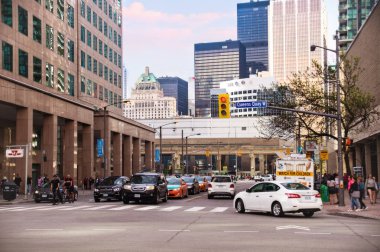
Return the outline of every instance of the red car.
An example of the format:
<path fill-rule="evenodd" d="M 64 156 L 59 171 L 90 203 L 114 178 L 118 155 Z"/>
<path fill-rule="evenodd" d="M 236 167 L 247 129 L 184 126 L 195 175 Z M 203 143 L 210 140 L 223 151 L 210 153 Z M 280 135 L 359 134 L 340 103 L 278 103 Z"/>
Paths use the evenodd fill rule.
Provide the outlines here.
<path fill-rule="evenodd" d="M 167 184 L 168 190 L 168 197 L 171 198 L 181 198 L 188 197 L 188 191 L 187 184 L 180 178 L 179 178 L 172 177 L 167 179 L 168 185 Z"/>

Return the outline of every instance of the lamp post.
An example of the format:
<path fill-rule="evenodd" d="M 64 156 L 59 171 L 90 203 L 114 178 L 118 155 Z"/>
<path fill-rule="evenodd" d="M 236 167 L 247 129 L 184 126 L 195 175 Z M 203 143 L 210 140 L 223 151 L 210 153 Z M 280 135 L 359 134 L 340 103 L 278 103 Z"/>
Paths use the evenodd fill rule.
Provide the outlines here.
<path fill-rule="evenodd" d="M 169 123 L 168 123 L 161 125 L 160 126 L 155 128 L 155 129 L 159 128 L 159 148 L 160 152 L 159 167 L 159 171 L 157 172 L 161 172 L 163 162 L 162 161 L 162 127 L 173 124 L 175 124 L 178 122 L 171 122 Z"/>
<path fill-rule="evenodd" d="M 185 141 L 186 149 L 185 147 L 186 151 L 186 174 L 188 174 L 188 138 L 192 136 L 199 135 L 201 135 L 201 133 L 195 133 L 197 134 L 192 134 L 185 137 Z"/>
<path fill-rule="evenodd" d="M 311 45 L 310 49 L 314 52 L 316 48 L 320 48 L 329 51 L 334 52 L 336 55 L 336 81 L 337 103 L 337 118 L 336 116 L 337 123 L 337 127 L 338 149 L 338 166 L 339 188 L 339 206 L 344 206 L 344 195 L 343 178 L 343 174 L 342 151 L 342 133 L 341 110 L 341 105 L 340 82 L 340 78 L 339 73 L 340 69 L 339 48 L 339 31 L 336 31 L 335 39 L 336 41 L 336 49 L 334 50 L 319 46 L 315 45 Z"/>
<path fill-rule="evenodd" d="M 103 177 L 105 178 L 106 177 L 107 163 L 107 155 L 108 151 L 107 146 L 107 135 L 106 118 L 106 112 L 108 107 L 124 103 L 126 103 L 131 102 L 128 100 L 124 100 L 110 104 L 107 105 L 103 107 L 103 121 L 104 125 L 103 129 L 104 143 L 103 163 L 104 167 Z"/>

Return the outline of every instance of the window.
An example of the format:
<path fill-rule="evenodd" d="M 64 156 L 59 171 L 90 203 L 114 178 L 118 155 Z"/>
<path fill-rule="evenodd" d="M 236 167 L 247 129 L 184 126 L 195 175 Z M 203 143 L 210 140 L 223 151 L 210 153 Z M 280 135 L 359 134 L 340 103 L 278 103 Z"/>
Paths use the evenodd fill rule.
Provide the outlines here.
<path fill-rule="evenodd" d="M 103 4 L 102 0 L 98 0 L 98 6 L 101 10 L 102 8 Z"/>
<path fill-rule="evenodd" d="M 18 50 L 19 54 L 19 59 L 18 57 L 19 63 L 19 75 L 23 76 L 24 77 L 28 78 L 28 53 L 20 49 Z"/>
<path fill-rule="evenodd" d="M 97 92 L 98 91 L 97 84 L 95 83 L 93 83 L 93 95 L 96 99 L 98 97 Z"/>
<path fill-rule="evenodd" d="M 46 47 L 51 50 L 54 50 L 54 31 L 52 27 L 48 25 L 46 25 Z"/>
<path fill-rule="evenodd" d="M 57 14 L 58 18 L 62 20 L 63 22 L 64 18 L 64 0 L 57 0 Z"/>
<path fill-rule="evenodd" d="M 87 82 L 86 94 L 88 95 L 92 95 L 93 88 L 92 83 L 92 81 L 88 79 Z"/>
<path fill-rule="evenodd" d="M 121 48 L 121 35 L 118 34 L 118 42 L 117 43 L 119 48 Z"/>
<path fill-rule="evenodd" d="M 114 43 L 117 45 L 117 35 L 116 31 L 113 31 L 113 36 L 114 34 L 113 39 Z"/>
<path fill-rule="evenodd" d="M 67 11 L 67 15 L 68 23 L 70 27 L 74 28 L 74 8 L 70 5 L 68 5 Z"/>
<path fill-rule="evenodd" d="M 121 15 L 119 14 L 117 14 L 117 21 L 118 27 L 121 27 L 122 23 Z"/>
<path fill-rule="evenodd" d="M 109 48 L 109 59 L 112 63 L 113 59 L 113 52 L 112 48 Z"/>
<path fill-rule="evenodd" d="M 65 92 L 65 74 L 63 70 L 58 68 L 57 75 L 57 90 L 61 92 Z"/>
<path fill-rule="evenodd" d="M 96 74 L 98 73 L 97 70 L 98 63 L 96 59 L 94 59 L 93 64 L 93 73 Z"/>
<path fill-rule="evenodd" d="M 85 77 L 81 76 L 81 92 L 84 93 L 85 93 L 86 88 L 85 85 L 86 87 L 85 81 Z"/>
<path fill-rule="evenodd" d="M 58 55 L 63 56 L 64 56 L 64 45 L 65 47 L 64 42 L 65 42 L 64 35 L 62 33 L 58 32 L 57 39 L 57 51 Z"/>
<path fill-rule="evenodd" d="M 98 40 L 96 36 L 94 34 L 93 39 L 93 50 L 97 51 L 98 44 Z"/>
<path fill-rule="evenodd" d="M 107 44 L 104 44 L 104 57 L 107 58 L 108 58 L 108 48 Z"/>
<path fill-rule="evenodd" d="M 116 87 L 117 85 L 117 75 L 115 71 L 114 74 L 113 79 L 113 83 Z"/>
<path fill-rule="evenodd" d="M 99 99 L 102 100 L 103 100 L 103 86 L 99 85 Z"/>
<path fill-rule="evenodd" d="M 81 0 L 80 5 L 80 13 L 83 18 L 85 18 L 85 5 L 84 0 Z"/>
<path fill-rule="evenodd" d="M 91 32 L 87 30 L 87 44 L 90 48 L 92 44 L 92 36 Z"/>
<path fill-rule="evenodd" d="M 23 34 L 27 36 L 28 36 L 28 12 L 24 9 L 22 7 L 18 6 L 18 31 Z"/>
<path fill-rule="evenodd" d="M 90 7 L 88 5 L 87 7 L 87 20 L 90 24 L 91 22 L 91 14 L 92 12 Z"/>
<path fill-rule="evenodd" d="M 53 13 L 53 10 L 54 4 L 53 0 L 45 0 L 45 8 L 52 13 Z"/>
<path fill-rule="evenodd" d="M 111 91 L 109 91 L 108 98 L 109 104 L 115 103 L 113 101 L 113 92 Z"/>
<path fill-rule="evenodd" d="M 48 63 L 46 63 L 46 83 L 45 85 L 49 87 L 54 87 L 54 66 Z"/>
<path fill-rule="evenodd" d="M 121 88 L 121 83 L 122 83 L 121 79 L 121 75 L 118 75 L 118 87 Z"/>
<path fill-rule="evenodd" d="M 103 64 L 99 62 L 99 77 L 103 77 Z"/>
<path fill-rule="evenodd" d="M 108 89 L 104 88 L 104 101 L 108 103 Z"/>
<path fill-rule="evenodd" d="M 74 41 L 68 40 L 67 43 L 68 59 L 69 61 L 74 62 Z"/>
<path fill-rule="evenodd" d="M 121 68 L 121 55 L 118 55 L 118 67 Z"/>
<path fill-rule="evenodd" d="M 12 27 L 12 0 L 1 0 L 1 19 L 3 23 L 11 27 Z"/>
<path fill-rule="evenodd" d="M 41 0 L 35 0 L 35 2 L 38 2 L 36 3 L 41 4 Z"/>
<path fill-rule="evenodd" d="M 102 55 L 103 55 L 103 43 L 99 38 L 99 54 Z"/>
<path fill-rule="evenodd" d="M 38 82 L 36 83 L 41 83 L 42 77 L 42 63 L 41 59 L 34 57 L 33 58 L 33 81 Z"/>
<path fill-rule="evenodd" d="M 109 5 L 109 10 L 108 14 L 110 19 L 112 20 L 112 7 L 113 6 Z"/>
<path fill-rule="evenodd" d="M 117 54 L 114 50 L 114 54 L 113 61 L 114 63 L 117 67 Z"/>
<path fill-rule="evenodd" d="M 109 69 L 109 81 L 112 85 L 113 81 L 113 73 L 112 69 Z"/>
<path fill-rule="evenodd" d="M 104 66 L 104 79 L 107 80 L 108 78 L 108 67 L 106 66 Z"/>
<path fill-rule="evenodd" d="M 109 32 L 108 37 L 112 42 L 112 35 L 113 33 L 112 28 L 110 25 L 108 28 Z"/>
<path fill-rule="evenodd" d="M 93 26 L 97 28 L 98 21 L 96 12 L 94 10 L 93 12 Z"/>
<path fill-rule="evenodd" d="M 93 0 L 94 4 L 97 5 L 97 0 Z"/>
<path fill-rule="evenodd" d="M 103 24 L 102 19 L 100 16 L 98 19 L 99 21 L 98 28 L 101 33 L 103 32 Z"/>
<path fill-rule="evenodd" d="M 13 72 L 13 46 L 3 41 L 2 44 L 2 67 L 3 69 L 8 71 Z"/>
<path fill-rule="evenodd" d="M 68 74 L 68 78 L 67 93 L 72 96 L 74 96 L 74 76 L 70 74 Z"/>
<path fill-rule="evenodd" d="M 92 57 L 89 55 L 87 55 L 87 69 L 90 71 L 92 71 Z"/>
<path fill-rule="evenodd" d="M 85 54 L 82 50 L 81 53 L 81 67 L 85 68 Z"/>
<path fill-rule="evenodd" d="M 41 43 L 41 20 L 34 16 L 33 17 L 33 40 L 39 42 L 37 43 Z"/>
<path fill-rule="evenodd" d="M 103 9 L 105 14 L 107 15 L 107 10 L 108 4 L 106 0 L 104 0 L 104 8 Z"/>
<path fill-rule="evenodd" d="M 107 36 L 108 34 L 108 30 L 107 27 L 108 29 L 107 24 L 104 20 L 104 36 Z"/>
<path fill-rule="evenodd" d="M 81 38 L 81 40 L 84 44 L 85 42 L 85 38 L 86 34 L 85 36 L 86 31 L 84 27 L 82 25 L 81 28 L 81 36 L 80 34 Z"/>
<path fill-rule="evenodd" d="M 116 25 L 117 21 L 117 13 L 115 9 L 113 12 L 113 21 Z"/>

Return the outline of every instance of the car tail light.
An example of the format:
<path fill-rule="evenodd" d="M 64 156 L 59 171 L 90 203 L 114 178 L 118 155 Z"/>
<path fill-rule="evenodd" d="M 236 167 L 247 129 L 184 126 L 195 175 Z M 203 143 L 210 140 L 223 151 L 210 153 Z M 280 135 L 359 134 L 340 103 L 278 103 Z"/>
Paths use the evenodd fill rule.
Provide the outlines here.
<path fill-rule="evenodd" d="M 234 188 L 234 184 L 232 184 L 231 183 L 230 188 Z"/>
<path fill-rule="evenodd" d="M 208 184 L 208 188 L 212 188 L 212 185 L 210 184 Z"/>
<path fill-rule="evenodd" d="M 300 198 L 302 197 L 298 194 L 291 193 L 287 193 L 285 194 L 289 197 L 287 198 Z"/>
<path fill-rule="evenodd" d="M 321 195 L 319 193 L 314 196 L 317 198 L 321 198 Z"/>

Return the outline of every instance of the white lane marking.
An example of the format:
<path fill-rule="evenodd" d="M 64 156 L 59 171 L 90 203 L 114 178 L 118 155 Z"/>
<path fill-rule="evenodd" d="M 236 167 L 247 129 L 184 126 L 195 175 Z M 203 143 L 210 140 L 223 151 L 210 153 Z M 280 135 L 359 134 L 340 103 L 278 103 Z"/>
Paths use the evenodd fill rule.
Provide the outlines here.
<path fill-rule="evenodd" d="M 0 209 L 0 211 L 3 211 L 17 209 L 22 209 L 25 207 L 8 207 L 10 208 L 6 207 L 8 208 Z"/>
<path fill-rule="evenodd" d="M 101 206 L 95 207 L 83 209 L 81 209 L 85 211 L 88 210 L 98 210 L 106 208 L 108 208 L 116 206 L 117 205 L 105 205 Z"/>
<path fill-rule="evenodd" d="M 380 237 L 380 235 L 370 235 L 373 237 Z"/>
<path fill-rule="evenodd" d="M 159 208 L 159 206 L 149 206 L 145 207 L 136 209 L 133 210 L 137 211 L 144 211 L 151 210 Z"/>
<path fill-rule="evenodd" d="M 224 231 L 224 233 L 256 233 L 260 231 L 258 231 Z"/>
<path fill-rule="evenodd" d="M 21 209 L 17 209 L 11 210 L 10 211 L 14 212 L 19 211 L 23 211 L 32 210 L 44 208 L 47 206 L 39 206 L 37 207 L 25 207 Z"/>
<path fill-rule="evenodd" d="M 25 231 L 63 231 L 63 229 L 25 229 Z"/>
<path fill-rule="evenodd" d="M 189 212 L 194 212 L 199 211 L 205 209 L 205 207 L 193 207 L 184 211 Z"/>
<path fill-rule="evenodd" d="M 176 210 L 182 208 L 182 206 L 172 206 L 170 207 L 165 208 L 159 210 L 161 211 L 167 211 L 167 212 Z"/>
<path fill-rule="evenodd" d="M 69 208 L 69 206 L 49 206 L 51 207 L 47 207 L 42 209 L 37 209 L 35 210 L 42 211 L 56 210 L 58 209 Z"/>
<path fill-rule="evenodd" d="M 91 207 L 89 206 L 79 206 L 77 207 L 72 207 L 61 209 L 58 210 L 62 211 L 67 211 L 81 209 Z"/>
<path fill-rule="evenodd" d="M 288 225 L 286 226 L 278 226 L 277 225 L 276 230 L 293 229 L 297 229 L 309 231 L 310 229 L 307 227 L 298 226 L 294 225 Z"/>
<path fill-rule="evenodd" d="M 159 232 L 190 232 L 190 230 L 164 230 L 160 229 Z"/>
<path fill-rule="evenodd" d="M 195 199 L 201 198 L 203 196 L 199 196 L 186 200 L 184 201 L 187 202 L 191 201 Z"/>
<path fill-rule="evenodd" d="M 296 234 L 300 234 L 315 235 L 330 235 L 333 233 L 318 233 L 304 232 L 293 232 Z"/>
<path fill-rule="evenodd" d="M 227 210 L 229 208 L 227 207 L 217 207 L 212 210 L 209 212 L 223 212 Z"/>
<path fill-rule="evenodd" d="M 129 209 L 134 207 L 136 207 L 132 205 L 129 205 L 125 206 L 119 207 L 108 209 L 107 210 L 119 211 L 120 210 Z"/>
<path fill-rule="evenodd" d="M 92 229 L 95 231 L 124 231 L 127 229 L 123 229 L 111 228 L 99 228 L 97 229 Z"/>

